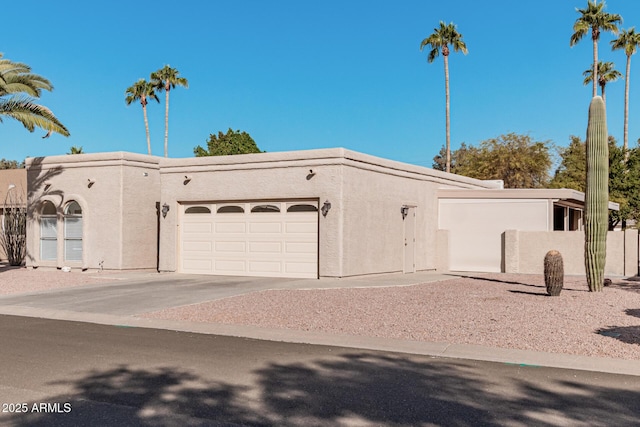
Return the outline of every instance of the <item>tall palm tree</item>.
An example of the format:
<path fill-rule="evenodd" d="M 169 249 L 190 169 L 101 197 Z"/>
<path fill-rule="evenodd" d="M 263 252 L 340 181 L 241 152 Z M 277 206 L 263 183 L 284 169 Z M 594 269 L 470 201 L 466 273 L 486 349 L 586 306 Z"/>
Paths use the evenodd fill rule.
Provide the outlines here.
<path fill-rule="evenodd" d="M 604 0 L 598 4 L 596 0 L 588 0 L 587 8 L 583 9 L 576 9 L 580 16 L 575 22 L 573 28 L 574 32 L 570 39 L 570 46 L 575 46 L 591 29 L 591 35 L 593 43 L 593 62 L 592 66 L 593 72 L 593 90 L 592 95 L 594 98 L 597 94 L 597 88 L 598 80 L 597 76 L 598 52 L 598 42 L 600 37 L 601 31 L 610 31 L 617 35 L 618 29 L 617 24 L 623 20 L 619 14 L 611 14 L 604 11 L 605 5 Z"/>
<path fill-rule="evenodd" d="M 31 72 L 31 68 L 27 64 L 6 60 L 0 52 L 0 123 L 4 115 L 20 122 L 25 128 L 32 133 L 36 126 L 47 131 L 46 138 L 53 132 L 69 137 L 69 132 L 66 128 L 55 116 L 51 110 L 44 106 L 38 104 L 34 101 L 41 96 L 42 90 L 52 91 L 53 87 L 47 79 Z"/>
<path fill-rule="evenodd" d="M 160 102 L 155 92 L 155 87 L 152 82 L 148 82 L 144 79 L 140 79 L 133 85 L 125 90 L 125 101 L 127 105 L 131 105 L 134 102 L 139 100 L 142 106 L 145 126 L 148 154 L 152 155 L 150 140 L 150 136 L 147 113 L 146 107 L 148 103 L 148 99 L 154 99 L 158 103 Z"/>
<path fill-rule="evenodd" d="M 450 53 L 450 45 L 456 53 L 460 51 L 465 54 L 468 52 L 466 44 L 462 39 L 462 35 L 457 31 L 456 26 L 452 23 L 446 24 L 440 20 L 439 27 L 434 29 L 434 32 L 422 41 L 420 47 L 421 52 L 429 44 L 430 50 L 427 59 L 431 64 L 441 52 L 444 60 L 446 104 L 446 172 L 451 172 L 450 129 L 450 102 L 448 57 Z"/>
<path fill-rule="evenodd" d="M 602 99 L 606 104 L 605 88 L 607 83 L 615 81 L 623 75 L 619 71 L 615 70 L 613 62 L 606 62 L 598 61 L 598 68 L 597 73 L 598 85 L 600 86 Z M 592 82 L 593 78 L 593 70 L 590 68 L 582 72 L 585 77 L 583 82 L 585 86 Z"/>
<path fill-rule="evenodd" d="M 187 79 L 179 76 L 179 70 L 172 68 L 168 65 L 164 65 L 166 66 L 151 74 L 151 81 L 155 88 L 160 91 L 165 91 L 165 128 L 164 151 L 165 157 L 168 157 L 168 127 L 169 105 L 169 91 L 177 86 L 182 86 L 188 89 L 188 83 Z"/>
<path fill-rule="evenodd" d="M 628 144 L 628 131 L 629 109 L 629 92 L 630 70 L 630 66 L 631 56 L 636 53 L 638 46 L 640 46 L 640 33 L 635 33 L 635 27 L 628 30 L 622 30 L 618 38 L 611 41 L 612 50 L 624 49 L 627 59 L 626 63 L 625 84 L 624 128 L 624 135 L 623 148 L 627 156 Z"/>

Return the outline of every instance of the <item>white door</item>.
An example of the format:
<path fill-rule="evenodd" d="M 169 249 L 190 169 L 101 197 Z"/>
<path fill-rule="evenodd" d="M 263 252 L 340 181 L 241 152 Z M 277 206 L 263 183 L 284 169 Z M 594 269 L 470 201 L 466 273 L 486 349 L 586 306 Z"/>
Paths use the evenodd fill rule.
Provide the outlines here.
<path fill-rule="evenodd" d="M 224 203 L 184 204 L 181 224 L 180 271 L 186 273 L 277 277 L 318 278 L 318 201 L 260 201 L 258 202 Z"/>
<path fill-rule="evenodd" d="M 416 225 L 415 207 L 407 207 L 408 211 L 406 216 L 404 219 L 404 265 L 403 269 L 404 273 L 415 273 L 415 231 Z"/>

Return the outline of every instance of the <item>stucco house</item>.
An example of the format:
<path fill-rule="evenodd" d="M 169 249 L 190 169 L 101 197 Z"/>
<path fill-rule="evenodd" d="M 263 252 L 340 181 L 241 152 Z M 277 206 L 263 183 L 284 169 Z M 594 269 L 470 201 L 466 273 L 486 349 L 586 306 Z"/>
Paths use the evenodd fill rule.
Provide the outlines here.
<path fill-rule="evenodd" d="M 153 269 L 186 273 L 289 277 L 342 277 L 368 274 L 436 269 L 446 264 L 438 227 L 437 191 L 444 188 L 495 188 L 497 184 L 444 173 L 337 148 L 316 150 L 215 157 L 175 159 L 121 152 L 27 159 L 30 213 L 28 224 L 28 248 L 27 265 L 92 269 Z"/>
<path fill-rule="evenodd" d="M 511 201 L 504 209 L 507 217 L 523 215 L 524 223 L 542 224 L 544 231 L 561 223 L 552 219 L 564 209 L 566 227 L 580 227 L 581 193 L 565 191 L 552 194 L 503 190 L 500 182 L 478 180 L 363 154 L 340 148 L 288 152 L 176 159 L 121 152 L 26 159 L 29 212 L 27 228 L 27 266 L 92 269 L 147 270 L 201 274 L 311 278 L 458 269 L 462 247 L 475 239 L 464 227 L 477 225 L 491 231 L 490 244 L 478 251 L 493 254 L 488 258 L 491 269 L 503 262 L 500 243 L 505 230 L 502 215 L 479 215 L 481 203 L 468 203 L 472 194 L 486 202 L 493 198 Z M 544 200 L 536 210 L 533 202 L 520 211 L 513 199 L 523 202 L 530 199 Z"/>

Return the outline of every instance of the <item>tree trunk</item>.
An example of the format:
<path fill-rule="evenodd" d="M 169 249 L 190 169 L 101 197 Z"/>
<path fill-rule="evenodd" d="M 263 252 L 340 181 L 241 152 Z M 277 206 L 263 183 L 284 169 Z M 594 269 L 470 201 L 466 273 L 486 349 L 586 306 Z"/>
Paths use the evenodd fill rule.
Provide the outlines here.
<path fill-rule="evenodd" d="M 628 130 L 629 108 L 629 85 L 630 69 L 630 65 L 631 55 L 627 55 L 625 83 L 624 120 L 624 130 L 623 145 L 625 156 L 625 160 L 629 159 L 628 158 Z"/>
<path fill-rule="evenodd" d="M 150 155 L 152 154 L 150 142 L 150 135 L 148 122 L 146 106 L 144 103 L 142 106 L 143 110 L 144 120 L 146 135 L 148 154 Z"/>
<path fill-rule="evenodd" d="M 165 104 L 165 128 L 164 149 L 164 156 L 168 158 L 168 128 L 169 106 L 169 96 L 170 88 L 166 86 L 165 91 L 165 95 L 166 93 L 165 99 L 166 103 Z"/>
<path fill-rule="evenodd" d="M 446 103 L 446 172 L 451 172 L 451 160 L 450 137 L 450 101 L 449 78 L 448 55 L 444 55 L 445 81 Z"/>

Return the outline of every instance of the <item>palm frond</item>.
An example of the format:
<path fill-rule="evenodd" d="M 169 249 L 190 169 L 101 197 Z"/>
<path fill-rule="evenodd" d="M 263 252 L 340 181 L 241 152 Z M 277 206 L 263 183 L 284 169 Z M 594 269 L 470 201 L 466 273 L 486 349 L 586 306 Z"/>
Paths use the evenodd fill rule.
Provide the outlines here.
<path fill-rule="evenodd" d="M 15 96 L 8 99 L 0 99 L 0 119 L 4 116 L 12 118 L 22 123 L 25 128 L 32 132 L 38 127 L 51 132 L 55 132 L 68 137 L 70 134 L 66 128 L 55 116 L 48 108 L 34 103 L 31 98 L 20 96 Z"/>

